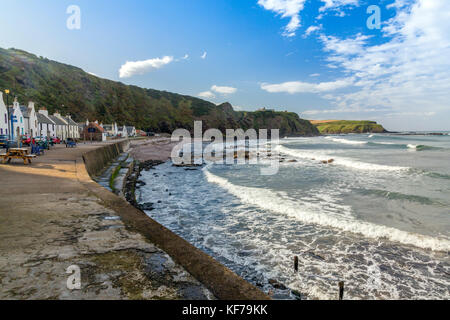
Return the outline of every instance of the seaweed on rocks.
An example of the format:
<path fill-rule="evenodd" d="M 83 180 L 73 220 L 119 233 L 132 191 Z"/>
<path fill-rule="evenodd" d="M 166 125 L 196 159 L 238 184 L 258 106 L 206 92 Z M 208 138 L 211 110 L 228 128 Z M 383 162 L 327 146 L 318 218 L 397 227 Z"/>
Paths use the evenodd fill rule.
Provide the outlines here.
<path fill-rule="evenodd" d="M 148 203 L 141 205 L 136 201 L 135 191 L 137 187 L 142 186 L 146 184 L 139 180 L 140 175 L 143 170 L 148 171 L 155 167 L 155 166 L 159 165 L 163 163 L 163 161 L 155 160 L 150 160 L 143 162 L 135 161 L 127 177 L 124 190 L 124 194 L 126 199 L 129 203 L 135 207 L 140 210 L 152 210 L 152 204 Z"/>

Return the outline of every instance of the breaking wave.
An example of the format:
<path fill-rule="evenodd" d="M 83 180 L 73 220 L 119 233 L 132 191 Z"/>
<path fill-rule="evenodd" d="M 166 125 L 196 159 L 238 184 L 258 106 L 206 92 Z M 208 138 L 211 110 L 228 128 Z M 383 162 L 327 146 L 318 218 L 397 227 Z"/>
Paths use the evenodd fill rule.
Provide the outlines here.
<path fill-rule="evenodd" d="M 331 213 L 324 213 L 324 210 L 308 206 L 308 203 L 286 199 L 274 192 L 266 189 L 240 186 L 231 183 L 226 179 L 218 176 L 208 171 L 209 165 L 203 169 L 207 181 L 218 185 L 247 204 L 257 206 L 265 210 L 269 210 L 281 214 L 285 214 L 305 224 L 315 224 L 357 234 L 361 234 L 366 237 L 374 239 L 386 239 L 407 245 L 411 245 L 425 249 L 430 249 L 436 251 L 450 251 L 450 240 L 442 239 L 416 234 L 385 226 L 357 220 L 351 215 L 334 215 Z"/>
<path fill-rule="evenodd" d="M 362 170 L 383 171 L 398 171 L 409 170 L 409 167 L 393 166 L 383 165 L 363 162 L 342 157 L 338 157 L 326 155 L 327 154 L 314 153 L 301 150 L 290 149 L 280 145 L 281 146 L 277 146 L 278 151 L 297 158 L 314 160 L 327 161 L 332 157 L 334 160 L 334 164 L 341 165 L 354 169 Z"/>

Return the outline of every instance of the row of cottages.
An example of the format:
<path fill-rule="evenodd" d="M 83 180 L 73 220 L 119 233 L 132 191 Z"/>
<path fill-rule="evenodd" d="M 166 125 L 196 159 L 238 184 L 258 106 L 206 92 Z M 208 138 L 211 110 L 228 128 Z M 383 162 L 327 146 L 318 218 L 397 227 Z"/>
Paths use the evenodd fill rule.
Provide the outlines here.
<path fill-rule="evenodd" d="M 117 123 L 111 124 L 105 124 L 105 125 L 96 121 L 94 123 L 102 128 L 108 137 L 121 137 L 125 138 L 129 137 L 133 137 L 137 136 L 137 132 L 135 127 L 133 126 L 118 126 Z M 82 132 L 84 132 L 84 128 L 90 124 L 89 120 L 87 120 L 85 125 L 84 123 L 83 123 L 79 125 Z"/>
<path fill-rule="evenodd" d="M 54 115 L 49 115 L 46 108 L 41 108 L 37 113 L 35 107 L 34 102 L 29 102 L 28 106 L 21 106 L 15 97 L 15 99 L 12 106 L 7 107 L 4 102 L 2 92 L 0 92 L 0 134 L 10 135 L 11 128 L 11 122 L 8 118 L 8 113 L 14 116 L 14 120 L 12 124 L 13 130 L 13 138 L 24 135 L 32 137 L 58 137 L 63 140 L 70 138 L 80 139 L 77 123 L 72 120 L 70 116 L 64 117 L 58 113 L 54 113 Z"/>

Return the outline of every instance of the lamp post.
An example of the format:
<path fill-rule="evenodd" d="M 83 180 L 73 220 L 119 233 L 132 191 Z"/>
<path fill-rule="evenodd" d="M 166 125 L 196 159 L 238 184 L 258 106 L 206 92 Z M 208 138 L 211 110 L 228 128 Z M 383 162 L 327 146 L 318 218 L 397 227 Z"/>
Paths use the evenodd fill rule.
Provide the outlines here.
<path fill-rule="evenodd" d="M 5 93 L 7 98 L 7 115 L 8 135 L 10 139 L 11 140 L 12 140 L 11 131 L 10 117 L 9 102 L 9 97 L 10 91 L 9 89 L 5 89 Z"/>

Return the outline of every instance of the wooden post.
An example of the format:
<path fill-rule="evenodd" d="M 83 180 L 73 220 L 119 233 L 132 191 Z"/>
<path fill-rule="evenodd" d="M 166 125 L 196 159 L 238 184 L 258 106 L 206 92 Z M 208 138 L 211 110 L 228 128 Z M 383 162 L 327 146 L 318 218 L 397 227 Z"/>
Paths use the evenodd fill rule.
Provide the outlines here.
<path fill-rule="evenodd" d="M 339 300 L 343 300 L 344 294 L 344 281 L 340 281 L 339 284 Z"/>
<path fill-rule="evenodd" d="M 294 259 L 294 268 L 295 272 L 298 272 L 298 266 L 299 260 L 298 256 L 295 256 Z"/>

